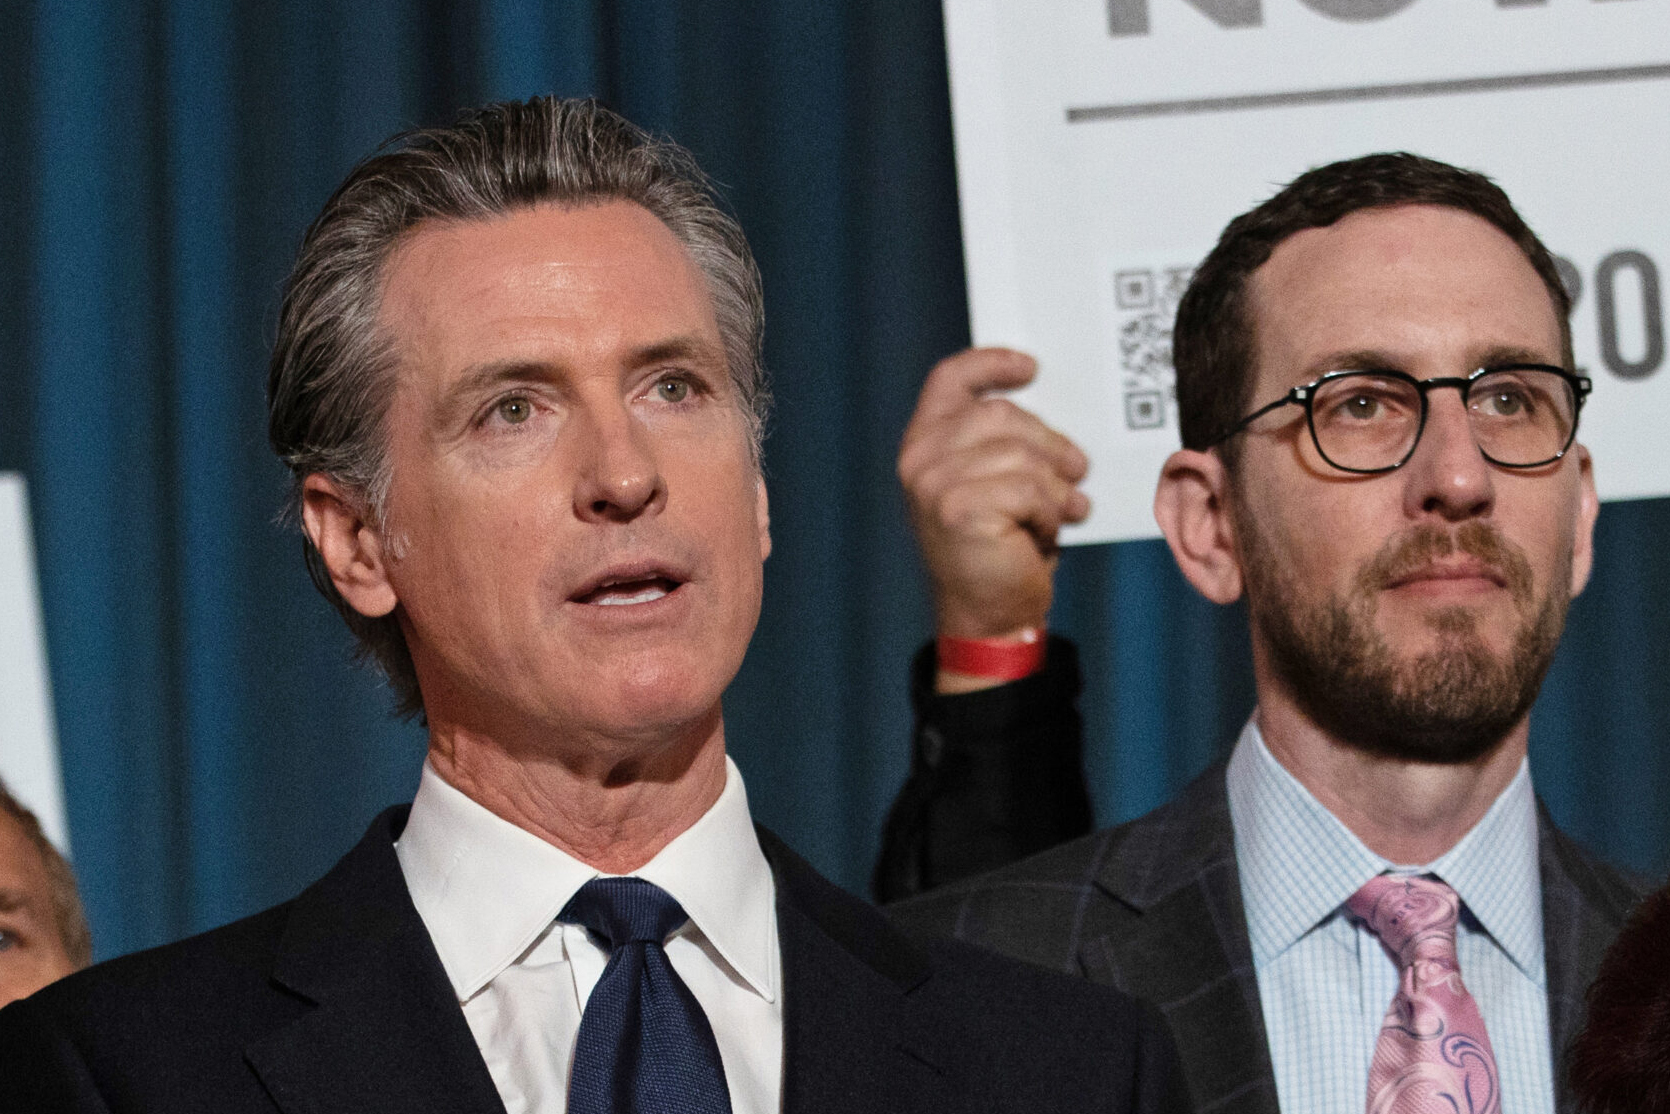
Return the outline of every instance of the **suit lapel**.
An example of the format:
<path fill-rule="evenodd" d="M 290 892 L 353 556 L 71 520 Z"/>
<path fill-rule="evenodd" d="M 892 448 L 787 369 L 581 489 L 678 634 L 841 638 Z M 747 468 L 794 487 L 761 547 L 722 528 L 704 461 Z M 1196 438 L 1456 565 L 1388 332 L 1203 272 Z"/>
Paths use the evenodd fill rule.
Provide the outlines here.
<path fill-rule="evenodd" d="M 1198 778 L 1174 803 L 1121 830 L 1120 842 L 1108 847 L 1095 884 L 1115 900 L 1086 931 L 1080 957 L 1087 975 L 1158 1003 L 1177 1037 L 1193 1101 L 1200 1111 L 1277 1114 L 1276 1093 L 1241 898 L 1222 763 Z M 1585 992 L 1640 891 L 1594 860 L 1556 829 L 1539 801 L 1539 847 L 1551 1041 L 1555 1056 L 1556 1109 L 1564 1114 L 1575 1109 L 1566 1081 L 1563 1055 L 1583 1022 Z"/>
<path fill-rule="evenodd" d="M 406 814 L 397 808 L 381 815 L 365 838 L 329 874 L 295 900 L 275 957 L 272 978 L 279 987 L 313 1003 L 316 1008 L 245 1050 L 248 1060 L 279 1107 L 288 1114 L 351 1110 L 365 1114 L 503 1114 L 503 1107 L 429 937 L 409 897 L 392 845 Z"/>
<path fill-rule="evenodd" d="M 422 922 L 411 903 L 392 847 L 406 812 L 386 812 L 335 869 L 295 900 L 274 961 L 273 982 L 317 1008 L 247 1048 L 248 1060 L 284 1114 L 350 1109 L 367 1114 L 502 1114 L 503 1108 Z M 1276 1114 L 1274 1083 L 1246 931 L 1221 764 L 1207 771 L 1172 804 L 1122 830 L 1108 847 L 1095 882 L 1114 902 L 1088 914 L 1079 958 L 1088 976 L 1159 1004 L 1177 1037 L 1195 1108 L 1228 1114 Z M 787 1114 L 952 1109 L 959 1053 L 953 1034 L 930 1024 L 909 1006 L 908 994 L 930 976 L 925 955 L 871 908 L 839 891 L 762 828 L 761 842 L 776 877 L 785 988 L 785 1110 Z M 1551 1038 L 1559 1059 L 1582 1022 L 1583 994 L 1638 893 L 1599 869 L 1542 814 L 1539 829 Z M 1557 1109 L 1572 1109 L 1559 1060 Z"/>
<path fill-rule="evenodd" d="M 1095 874 L 1095 885 L 1114 900 L 1094 906 L 1100 913 L 1088 914 L 1079 958 L 1089 978 L 1118 986 L 1159 1006 L 1177 1039 L 1192 1099 L 1197 1110 L 1241 1114 L 1277 1114 L 1276 1090 L 1244 914 L 1222 762 L 1194 781 L 1173 803 L 1116 831 Z"/>
<path fill-rule="evenodd" d="M 1556 1109 L 1564 1113 L 1577 1108 L 1566 1081 L 1565 1053 L 1584 1021 L 1584 997 L 1597 972 L 1604 953 L 1617 934 L 1641 891 L 1626 884 L 1619 876 L 1596 863 L 1572 841 L 1559 832 L 1539 800 L 1538 805 L 1539 849 L 1551 1045 L 1555 1054 Z"/>
<path fill-rule="evenodd" d="M 776 880 L 778 923 L 784 979 L 784 1114 L 876 1114 L 954 1109 L 960 1074 L 955 1036 L 931 1024 L 911 1002 L 908 995 L 932 976 L 926 955 L 874 909 L 831 885 L 766 829 L 760 829 L 760 840 Z"/>

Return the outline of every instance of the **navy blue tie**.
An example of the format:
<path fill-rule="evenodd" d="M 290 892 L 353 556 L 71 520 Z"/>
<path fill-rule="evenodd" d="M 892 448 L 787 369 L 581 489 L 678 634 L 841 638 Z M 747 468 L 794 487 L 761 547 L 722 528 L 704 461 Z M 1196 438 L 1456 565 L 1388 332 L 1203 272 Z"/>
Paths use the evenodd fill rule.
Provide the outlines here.
<path fill-rule="evenodd" d="M 671 1111 L 690 1111 L 699 1114 L 730 1114 L 731 1107 L 719 1050 L 704 1011 L 669 962 L 663 943 L 689 919 L 677 901 L 657 886 L 637 878 L 597 878 L 584 885 L 557 916 L 560 921 L 582 925 L 611 947 L 608 963 L 585 1006 L 579 1029 L 568 1094 L 568 1114 L 660 1114 Z"/>

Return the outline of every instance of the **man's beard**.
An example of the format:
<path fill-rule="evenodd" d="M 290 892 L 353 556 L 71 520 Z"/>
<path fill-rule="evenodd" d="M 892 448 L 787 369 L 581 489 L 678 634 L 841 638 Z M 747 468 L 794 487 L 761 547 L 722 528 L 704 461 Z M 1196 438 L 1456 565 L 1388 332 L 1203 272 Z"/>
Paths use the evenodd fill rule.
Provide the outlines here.
<path fill-rule="evenodd" d="M 1536 601 L 1529 562 L 1490 525 L 1470 521 L 1455 531 L 1424 525 L 1391 539 L 1361 571 L 1347 600 L 1332 596 L 1310 604 L 1254 530 L 1246 531 L 1244 557 L 1251 618 L 1267 645 L 1271 662 L 1304 713 L 1338 741 L 1369 753 L 1398 760 L 1442 764 L 1470 763 L 1489 753 L 1530 710 L 1556 649 L 1569 600 L 1570 553 L 1555 571 L 1544 598 Z M 1498 657 L 1478 635 L 1476 613 L 1459 605 L 1436 610 L 1430 621 L 1439 641 L 1435 650 L 1400 660 L 1374 627 L 1375 610 L 1383 590 L 1403 575 L 1458 550 L 1486 563 L 1503 577 L 1522 622 L 1508 650 Z"/>

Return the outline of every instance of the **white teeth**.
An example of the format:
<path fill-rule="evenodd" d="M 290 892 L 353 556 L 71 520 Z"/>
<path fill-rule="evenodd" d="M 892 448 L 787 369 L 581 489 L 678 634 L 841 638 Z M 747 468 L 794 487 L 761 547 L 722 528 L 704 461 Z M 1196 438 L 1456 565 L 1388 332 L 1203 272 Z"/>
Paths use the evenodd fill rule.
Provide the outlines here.
<path fill-rule="evenodd" d="M 618 606 L 650 602 L 668 595 L 666 590 L 658 586 L 650 586 L 631 594 L 605 594 L 594 600 L 596 604 L 604 606 Z"/>

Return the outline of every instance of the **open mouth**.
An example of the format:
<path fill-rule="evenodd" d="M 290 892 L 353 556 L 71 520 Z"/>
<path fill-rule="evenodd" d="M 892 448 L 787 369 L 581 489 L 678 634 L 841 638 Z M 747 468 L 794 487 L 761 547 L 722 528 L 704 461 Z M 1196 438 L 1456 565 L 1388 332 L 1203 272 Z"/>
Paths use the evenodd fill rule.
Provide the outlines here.
<path fill-rule="evenodd" d="M 576 603 L 600 606 L 624 606 L 654 602 L 669 595 L 680 587 L 681 582 L 667 577 L 653 576 L 637 578 L 605 580 L 597 586 L 573 597 Z"/>

